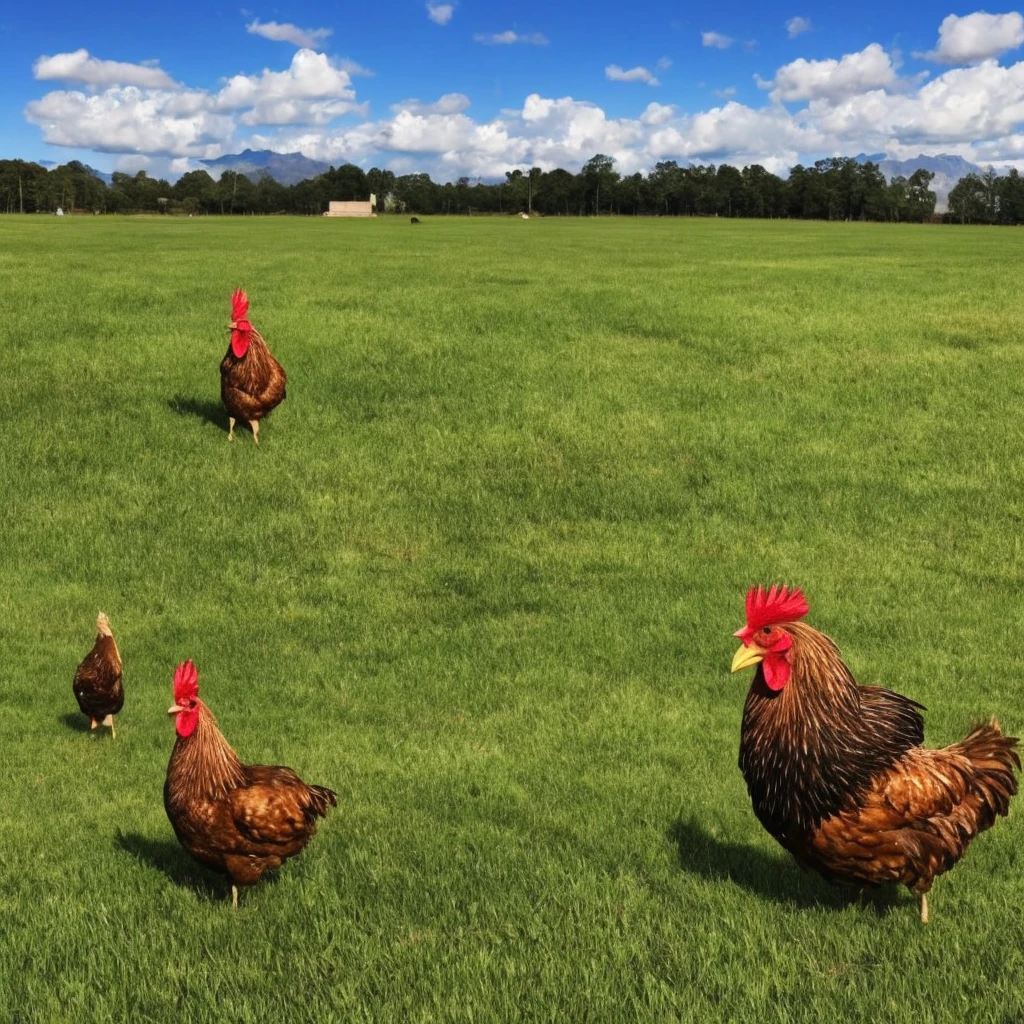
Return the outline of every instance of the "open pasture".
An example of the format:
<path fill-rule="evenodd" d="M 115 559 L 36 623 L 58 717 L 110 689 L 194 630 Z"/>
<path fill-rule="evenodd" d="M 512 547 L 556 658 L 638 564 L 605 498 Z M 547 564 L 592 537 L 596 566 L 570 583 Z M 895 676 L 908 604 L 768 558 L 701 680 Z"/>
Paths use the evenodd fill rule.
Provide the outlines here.
<path fill-rule="evenodd" d="M 1019 802 L 933 889 L 928 928 L 906 890 L 881 893 L 866 906 L 797 868 L 755 821 L 735 759 L 748 674 L 728 674 L 748 585 L 783 580 L 805 588 L 814 624 L 834 637 L 860 682 L 888 684 L 927 705 L 927 742 L 944 745 L 993 712 L 1012 734 L 1024 731 L 1024 349 L 1023 234 L 1012 230 L 710 221 L 329 220 L 98 219 L 0 218 L 0 506 L 3 556 L 0 560 L 0 1019 L 15 1021 L 830 1021 L 1020 1021 L 1024 1012 L 1024 803 Z M 226 881 L 194 864 L 178 846 L 162 808 L 173 667 L 194 657 L 202 695 L 244 761 L 285 764 L 338 792 L 339 804 L 305 852 L 231 911 Z M 217 377 L 233 288 L 249 290 L 252 320 L 289 373 L 288 399 L 264 424 L 258 449 L 245 429 L 228 445 Z M 104 609 L 124 656 L 126 701 L 115 739 L 89 736 L 69 684 Z"/>

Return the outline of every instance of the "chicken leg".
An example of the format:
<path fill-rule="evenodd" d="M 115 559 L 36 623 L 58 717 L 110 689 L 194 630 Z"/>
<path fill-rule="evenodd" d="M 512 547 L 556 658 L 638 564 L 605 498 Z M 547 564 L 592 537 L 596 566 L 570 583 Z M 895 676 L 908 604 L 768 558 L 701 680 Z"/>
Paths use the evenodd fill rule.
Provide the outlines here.
<path fill-rule="evenodd" d="M 922 924 L 928 924 L 930 919 L 929 914 L 927 898 L 926 893 L 921 893 L 921 920 Z"/>
<path fill-rule="evenodd" d="M 259 444 L 258 438 L 259 426 L 259 420 L 253 420 L 249 422 L 254 436 L 254 440 L 257 445 Z"/>
<path fill-rule="evenodd" d="M 233 884 L 232 887 L 232 907 L 237 910 L 238 904 L 238 891 L 237 886 Z"/>
<path fill-rule="evenodd" d="M 112 739 L 116 739 L 116 733 L 114 723 L 114 718 L 112 714 L 105 716 L 102 725 L 107 726 L 111 729 Z"/>
<path fill-rule="evenodd" d="M 233 434 L 235 423 L 236 421 L 234 417 L 229 417 L 229 427 L 228 440 L 231 441 L 234 439 Z"/>

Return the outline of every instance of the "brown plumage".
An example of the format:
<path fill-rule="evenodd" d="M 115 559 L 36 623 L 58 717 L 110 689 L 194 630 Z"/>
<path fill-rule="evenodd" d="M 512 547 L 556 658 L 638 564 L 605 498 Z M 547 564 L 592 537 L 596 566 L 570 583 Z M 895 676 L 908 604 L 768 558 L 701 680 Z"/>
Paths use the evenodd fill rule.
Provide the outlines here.
<path fill-rule="evenodd" d="M 924 748 L 923 706 L 886 688 L 858 685 L 831 639 L 799 620 L 791 605 L 781 619 L 772 617 L 769 601 L 752 611 L 748 596 L 748 625 L 733 670 L 757 663 L 742 719 L 739 761 L 757 817 L 773 837 L 801 863 L 830 879 L 867 887 L 898 881 L 921 896 L 923 921 L 929 920 L 926 897 L 936 877 L 953 867 L 973 838 L 1007 813 L 1011 797 L 1017 792 L 1017 738 L 1004 736 L 997 721 L 974 727 L 963 741 L 941 749 Z"/>
<path fill-rule="evenodd" d="M 77 668 L 73 682 L 73 691 L 80 709 L 90 720 L 90 728 L 95 730 L 100 723 L 111 728 L 112 738 L 116 738 L 113 716 L 121 711 L 124 701 L 121 658 L 106 615 L 100 611 L 97 620 L 97 636 L 93 647 Z"/>
<path fill-rule="evenodd" d="M 237 906 L 237 885 L 254 886 L 266 870 L 279 868 L 286 859 L 300 853 L 316 831 L 317 818 L 325 817 L 329 806 L 336 806 L 336 793 L 324 787 L 306 784 L 290 767 L 251 765 L 243 764 L 220 731 L 209 708 L 198 698 L 197 676 L 191 661 L 180 666 L 175 677 L 175 703 L 169 713 L 175 715 L 177 737 L 168 767 L 164 791 L 165 810 L 181 845 L 202 864 L 228 875 L 232 883 L 233 901 Z"/>
<path fill-rule="evenodd" d="M 233 431 L 236 420 L 241 419 L 249 423 L 258 445 L 259 422 L 286 398 L 286 373 L 271 353 L 264 339 L 245 317 L 248 310 L 248 300 L 244 292 L 238 291 L 233 296 L 233 314 L 230 326 L 231 340 L 220 367 L 222 400 L 229 415 L 229 440 L 233 440 Z"/>

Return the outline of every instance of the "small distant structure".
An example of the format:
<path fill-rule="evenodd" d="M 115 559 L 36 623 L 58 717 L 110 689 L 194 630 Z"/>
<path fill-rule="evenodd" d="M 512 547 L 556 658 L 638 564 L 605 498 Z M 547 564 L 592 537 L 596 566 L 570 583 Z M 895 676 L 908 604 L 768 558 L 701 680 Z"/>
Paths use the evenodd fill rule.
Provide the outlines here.
<path fill-rule="evenodd" d="M 376 196 L 372 193 L 369 200 L 364 202 L 356 201 L 330 201 L 328 210 L 323 216 L 330 217 L 376 217 Z"/>
<path fill-rule="evenodd" d="M 521 219 L 528 220 L 530 219 L 530 215 L 524 212 L 520 214 Z"/>
<path fill-rule="evenodd" d="M 55 215 L 59 217 L 63 217 L 65 215 L 63 210 L 62 207 L 58 207 Z"/>
<path fill-rule="evenodd" d="M 414 224 L 419 224 L 420 222 L 419 218 L 413 215 L 410 219 L 410 223 L 416 225 Z"/>

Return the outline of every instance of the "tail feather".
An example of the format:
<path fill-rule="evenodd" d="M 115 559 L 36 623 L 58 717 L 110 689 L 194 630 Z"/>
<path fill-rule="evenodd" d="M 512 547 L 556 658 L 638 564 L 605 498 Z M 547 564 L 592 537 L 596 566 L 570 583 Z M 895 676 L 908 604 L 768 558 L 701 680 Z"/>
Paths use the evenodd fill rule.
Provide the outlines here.
<path fill-rule="evenodd" d="M 337 806 L 336 793 L 330 789 L 322 786 L 312 785 L 309 789 L 309 804 L 307 808 L 307 815 L 313 817 L 326 817 L 329 806 Z"/>
<path fill-rule="evenodd" d="M 1021 769 L 1021 760 L 1015 748 L 1019 741 L 1017 737 L 1005 736 L 997 720 L 993 718 L 989 723 L 976 725 L 966 737 L 955 746 L 970 763 L 972 788 L 978 799 L 976 831 L 981 831 L 993 825 L 997 817 L 1008 814 L 1010 799 L 1016 794 L 1018 787 L 1016 772 Z"/>

